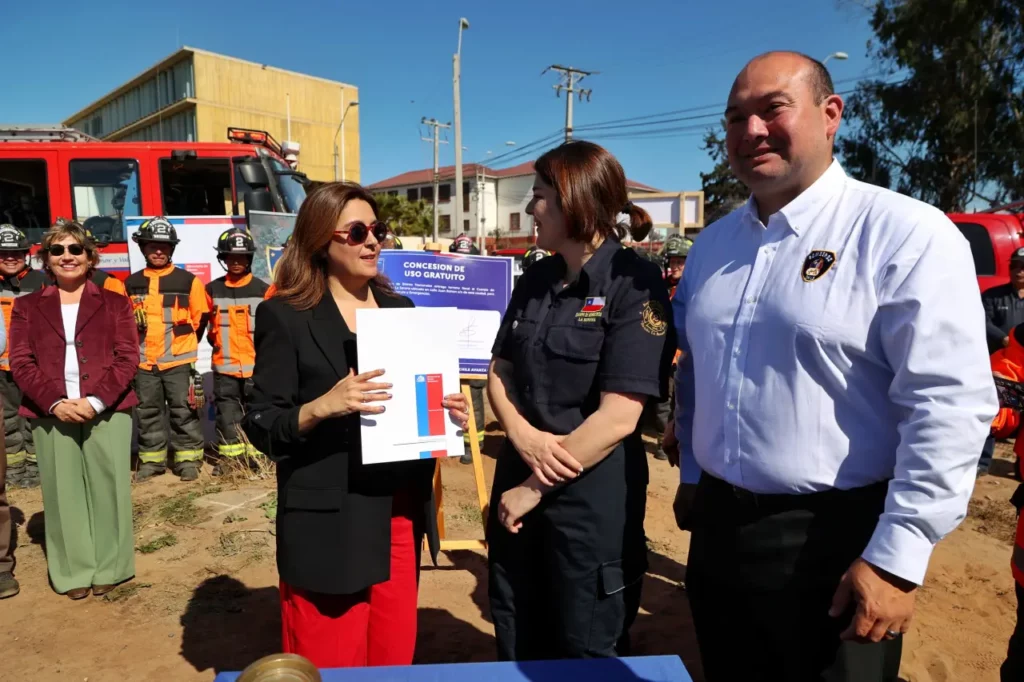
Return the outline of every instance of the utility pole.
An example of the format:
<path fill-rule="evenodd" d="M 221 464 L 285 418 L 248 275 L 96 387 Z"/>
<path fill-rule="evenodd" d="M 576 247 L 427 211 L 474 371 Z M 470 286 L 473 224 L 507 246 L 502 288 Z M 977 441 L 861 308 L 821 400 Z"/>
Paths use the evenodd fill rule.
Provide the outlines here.
<path fill-rule="evenodd" d="M 453 93 L 454 115 L 455 173 L 455 204 L 453 214 L 456 234 L 461 234 L 463 229 L 463 180 L 462 157 L 461 106 L 460 84 L 461 78 L 461 55 L 462 31 L 469 28 L 469 20 L 463 17 L 459 21 L 458 49 L 453 58 Z"/>
<path fill-rule="evenodd" d="M 441 141 L 439 139 L 439 128 L 449 129 L 452 125 L 439 123 L 436 119 L 423 117 L 420 123 L 433 127 L 433 133 L 431 138 L 420 138 L 426 141 L 433 141 L 433 147 L 433 242 L 438 243 L 439 239 L 439 208 L 438 204 L 439 184 L 439 145 Z"/>
<path fill-rule="evenodd" d="M 573 95 L 576 93 L 582 103 L 584 95 L 589 103 L 592 90 L 577 87 L 584 78 L 589 75 L 594 75 L 600 72 L 592 72 L 559 65 L 552 65 L 543 71 L 542 75 L 550 70 L 558 71 L 561 75 L 561 81 L 553 86 L 556 90 L 556 96 L 560 96 L 562 90 L 567 91 L 565 133 L 565 142 L 571 141 L 573 128 Z"/>

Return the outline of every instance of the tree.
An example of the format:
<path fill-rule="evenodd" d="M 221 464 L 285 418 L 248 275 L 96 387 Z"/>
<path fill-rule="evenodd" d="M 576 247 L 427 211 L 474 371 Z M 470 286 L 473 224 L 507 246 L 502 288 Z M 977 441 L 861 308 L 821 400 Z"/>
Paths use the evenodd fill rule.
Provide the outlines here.
<path fill-rule="evenodd" d="M 847 101 L 847 117 L 851 132 L 840 135 L 839 149 L 847 171 L 857 178 L 901 191 L 948 211 L 962 210 L 975 198 L 998 204 L 1009 197 L 1021 198 L 1024 190 L 1024 88 L 1021 81 L 1024 64 L 1024 4 L 1019 0 L 875 0 L 871 5 L 870 25 L 876 37 L 867 46 L 881 77 L 861 83 Z"/>
<path fill-rule="evenodd" d="M 378 206 L 379 218 L 387 223 L 397 236 L 424 236 L 433 234 L 433 219 L 432 206 L 420 201 L 411 202 L 405 197 L 392 194 L 380 194 L 375 196 Z"/>
<path fill-rule="evenodd" d="M 708 129 L 704 138 L 702 149 L 708 153 L 716 165 L 710 173 L 700 173 L 705 203 L 705 224 L 709 224 L 723 217 L 746 201 L 750 192 L 735 176 L 729 167 L 724 135 L 720 135 L 720 130 Z M 723 120 L 721 129 L 725 129 Z"/>

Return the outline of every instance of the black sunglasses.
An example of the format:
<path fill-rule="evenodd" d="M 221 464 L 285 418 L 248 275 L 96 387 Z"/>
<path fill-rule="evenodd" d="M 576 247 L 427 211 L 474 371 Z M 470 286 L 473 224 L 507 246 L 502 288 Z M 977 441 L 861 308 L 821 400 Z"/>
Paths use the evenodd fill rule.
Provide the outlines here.
<path fill-rule="evenodd" d="M 63 256 L 65 252 L 65 248 L 73 256 L 80 256 L 85 252 L 85 248 L 79 244 L 71 244 L 66 247 L 60 244 L 53 244 L 48 249 L 49 256 L 58 257 Z"/>
<path fill-rule="evenodd" d="M 347 241 L 352 244 L 360 244 L 364 243 L 371 231 L 378 243 L 384 242 L 388 234 L 388 227 L 383 221 L 376 221 L 368 226 L 361 222 L 355 222 L 350 225 L 347 235 Z M 342 239 L 346 239 L 346 234 L 341 231 L 335 231 L 334 235 Z"/>

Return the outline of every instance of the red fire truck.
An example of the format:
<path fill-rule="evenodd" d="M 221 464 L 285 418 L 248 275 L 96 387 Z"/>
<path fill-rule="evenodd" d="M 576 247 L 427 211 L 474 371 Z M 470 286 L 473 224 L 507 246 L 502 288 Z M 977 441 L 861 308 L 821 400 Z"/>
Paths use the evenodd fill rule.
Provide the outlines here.
<path fill-rule="evenodd" d="M 38 243 L 45 230 L 59 217 L 76 219 L 90 229 L 102 246 L 101 267 L 122 278 L 128 275 L 128 245 L 123 223 L 124 217 L 158 215 L 171 216 L 207 216 L 247 215 L 247 209 L 296 213 L 305 197 L 308 180 L 285 161 L 280 145 L 265 131 L 229 128 L 225 143 L 169 142 L 103 142 L 68 127 L 32 127 L 0 128 L 0 223 L 11 223 L 26 233 L 32 243 Z"/>
<path fill-rule="evenodd" d="M 969 243 L 973 254 L 979 287 L 982 292 L 995 286 L 1007 283 L 1009 279 L 1009 259 L 1013 251 L 1024 246 L 1024 201 L 1018 201 L 1007 205 L 994 207 L 978 213 L 948 214 L 949 218 L 955 223 Z"/>

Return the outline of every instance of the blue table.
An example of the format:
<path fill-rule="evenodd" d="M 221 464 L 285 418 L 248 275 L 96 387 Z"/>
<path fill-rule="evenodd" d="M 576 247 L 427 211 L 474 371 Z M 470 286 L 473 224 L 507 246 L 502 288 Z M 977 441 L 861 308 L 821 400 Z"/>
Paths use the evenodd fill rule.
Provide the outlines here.
<path fill-rule="evenodd" d="M 589 682 L 633 681 L 640 682 L 693 682 L 678 656 L 646 656 L 621 658 L 523 662 L 517 663 L 502 662 L 427 665 L 320 670 L 324 682 L 482 682 L 565 682 L 569 680 L 585 680 Z M 241 672 L 221 672 L 213 682 L 235 682 Z"/>

